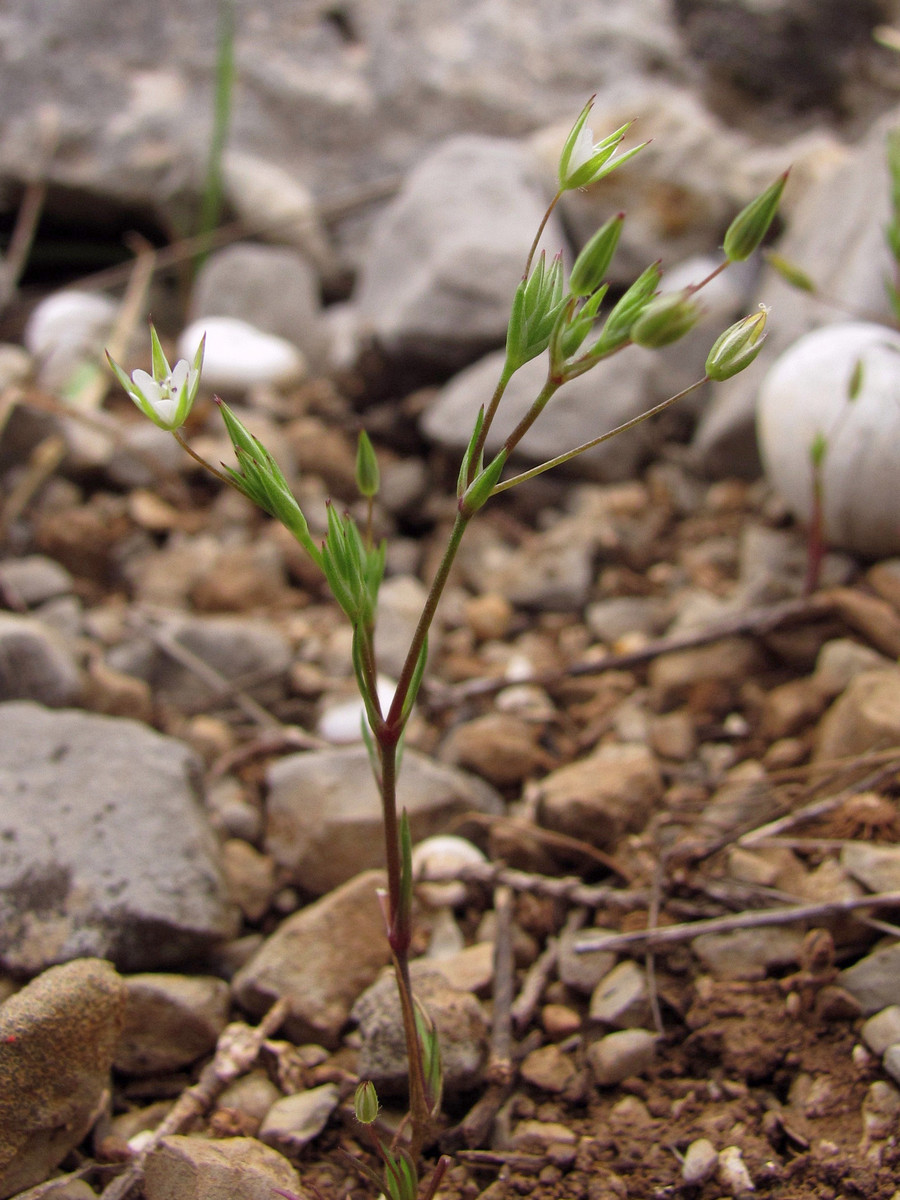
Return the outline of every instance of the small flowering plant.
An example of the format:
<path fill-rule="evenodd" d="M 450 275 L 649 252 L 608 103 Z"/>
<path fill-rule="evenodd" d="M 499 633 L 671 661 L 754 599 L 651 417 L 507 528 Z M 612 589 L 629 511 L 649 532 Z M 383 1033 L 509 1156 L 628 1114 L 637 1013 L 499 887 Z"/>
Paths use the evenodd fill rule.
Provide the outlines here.
<path fill-rule="evenodd" d="M 633 344 L 654 348 L 669 344 L 692 329 L 701 312 L 695 294 L 731 262 L 744 260 L 762 241 L 776 213 L 786 176 L 782 176 L 735 218 L 725 235 L 724 260 L 706 279 L 679 292 L 659 296 L 660 264 L 651 263 L 613 304 L 607 304 L 609 270 L 626 216 L 620 212 L 607 221 L 581 251 L 566 279 L 561 255 L 535 258 L 540 234 L 564 192 L 593 184 L 631 159 L 642 147 L 616 154 L 629 126 L 596 143 L 587 122 L 593 102 L 587 102 L 566 140 L 559 160 L 558 189 L 541 222 L 512 302 L 504 363 L 493 395 L 478 414 L 458 474 L 456 517 L 431 585 L 389 705 L 380 698 L 374 637 L 379 588 L 385 567 L 385 548 L 372 537 L 372 503 L 379 486 L 377 457 L 365 433 L 359 439 L 356 482 L 369 510 L 364 528 L 329 506 L 326 536 L 316 542 L 287 480 L 268 452 L 224 403 L 218 402 L 237 460 L 237 468 L 206 467 L 285 525 L 319 568 L 352 627 L 352 662 L 366 714 L 364 733 L 382 805 L 388 887 L 382 902 L 401 1004 L 407 1052 L 410 1112 L 404 1144 L 376 1132 L 378 1099 L 371 1082 L 362 1083 L 356 1097 L 356 1116 L 369 1132 L 382 1166 L 382 1177 L 373 1180 L 389 1200 L 415 1200 L 419 1194 L 418 1160 L 434 1131 L 442 1089 L 440 1048 L 433 1023 L 413 995 L 410 976 L 412 869 L 410 832 L 406 814 L 397 811 L 397 784 L 402 740 L 425 669 L 430 629 L 459 547 L 472 518 L 492 497 L 627 430 L 708 381 L 725 379 L 748 366 L 764 345 L 767 308 L 732 324 L 714 343 L 702 379 L 638 417 L 521 474 L 504 477 L 511 456 L 552 397 L 565 383 Z M 171 371 L 151 327 L 152 374 L 137 370 L 131 378 L 110 360 L 118 379 L 139 408 L 158 425 L 170 430 L 192 455 L 180 431 L 196 395 L 203 355 L 202 342 L 191 366 L 182 360 Z M 545 382 L 527 412 L 508 433 L 497 454 L 485 462 L 485 444 L 510 379 L 525 364 L 546 351 L 548 364 Z M 432 1196 L 447 1163 L 441 1159 L 423 1196 Z"/>

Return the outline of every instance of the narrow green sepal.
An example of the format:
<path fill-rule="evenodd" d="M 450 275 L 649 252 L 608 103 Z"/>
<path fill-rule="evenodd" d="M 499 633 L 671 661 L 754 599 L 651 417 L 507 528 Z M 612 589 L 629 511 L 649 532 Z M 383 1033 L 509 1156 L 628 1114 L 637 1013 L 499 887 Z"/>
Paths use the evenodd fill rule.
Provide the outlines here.
<path fill-rule="evenodd" d="M 479 409 L 471 437 L 462 459 L 457 481 L 457 498 L 461 500 L 468 484 L 473 455 L 479 440 L 485 417 L 485 410 L 483 404 Z M 477 466 L 479 472 L 482 468 L 482 463 L 480 460 Z"/>
<path fill-rule="evenodd" d="M 775 252 L 769 251 L 764 254 L 765 261 L 790 285 L 799 290 L 812 294 L 817 291 L 816 285 L 810 276 L 794 263 Z"/>
<path fill-rule="evenodd" d="M 860 356 L 856 361 L 847 386 L 847 398 L 849 402 L 854 402 L 859 396 L 864 381 L 865 369 L 864 359 Z"/>
<path fill-rule="evenodd" d="M 414 998 L 414 1012 L 416 1027 L 422 1051 L 422 1061 L 427 1100 L 432 1116 L 436 1116 L 440 1109 L 443 1092 L 443 1065 L 438 1034 L 433 1021 L 421 1002 Z"/>
<path fill-rule="evenodd" d="M 150 321 L 151 351 L 151 371 L 154 378 L 158 380 L 170 375 L 171 369 L 161 346 L 154 324 Z"/>
<path fill-rule="evenodd" d="M 727 259 L 732 262 L 746 260 L 761 243 L 768 231 L 776 214 L 789 172 L 787 170 L 738 214 L 730 224 L 724 239 L 723 248 Z"/>
<path fill-rule="evenodd" d="M 427 662 L 428 654 L 428 642 L 427 636 L 420 649 L 416 664 L 407 693 L 402 706 L 400 720 L 401 724 L 404 728 L 414 706 L 419 691 Z"/>

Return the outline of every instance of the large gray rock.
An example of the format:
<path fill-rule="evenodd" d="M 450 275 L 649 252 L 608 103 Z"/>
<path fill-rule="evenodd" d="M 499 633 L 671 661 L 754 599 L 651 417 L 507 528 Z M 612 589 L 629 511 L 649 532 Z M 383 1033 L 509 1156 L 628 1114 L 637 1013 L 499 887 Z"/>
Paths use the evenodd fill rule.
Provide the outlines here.
<path fill-rule="evenodd" d="M 268 622 L 240 616 L 195 616 L 171 612 L 158 623 L 159 638 L 141 635 L 114 648 L 108 655 L 109 666 L 144 679 L 150 684 L 157 698 L 179 707 L 200 709 L 209 704 L 226 683 L 247 677 L 274 680 L 287 670 L 292 658 L 288 640 Z M 213 670 L 208 677 L 189 664 L 183 663 L 163 648 L 166 638 Z M 265 697 L 251 685 L 252 692 L 262 699 L 280 694 L 279 684 L 271 683 Z"/>
<path fill-rule="evenodd" d="M 562 386 L 517 447 L 516 454 L 531 464 L 549 460 L 616 428 L 653 405 L 649 394 L 654 355 L 650 350 L 631 348 L 602 362 L 592 370 Z M 421 419 L 421 429 L 432 442 L 460 451 L 468 444 L 479 408 L 490 401 L 504 362 L 504 353 L 497 350 L 460 372 L 440 391 Z M 603 443 L 573 460 L 570 469 L 601 482 L 631 478 L 647 452 L 649 426 L 643 426 Z M 507 388 L 487 440 L 487 453 L 495 453 L 535 401 L 547 377 L 547 357 L 541 354 L 515 374 Z"/>
<path fill-rule="evenodd" d="M 532 158 L 512 140 L 465 135 L 447 140 L 412 170 L 398 195 L 378 219 L 356 297 L 360 322 L 391 355 L 452 367 L 463 366 L 505 340 L 510 306 L 548 200 L 536 177 Z M 551 257 L 565 245 L 565 236 L 555 216 L 550 219 L 542 242 Z"/>
<path fill-rule="evenodd" d="M 52 963 L 92 955 L 108 958 L 125 970 L 155 970 L 179 965 L 234 932 L 234 921 L 226 896 L 218 847 L 202 809 L 198 790 L 199 764 L 188 748 L 133 721 L 68 710 L 51 712 L 26 701 L 0 705 L 0 962 L 13 971 L 35 972 Z"/>
<path fill-rule="evenodd" d="M 125 1008 L 125 985 L 108 962 L 96 959 L 84 959 L 51 968 L 0 1005 L 0 1197 L 6 1197 L 43 1182 L 68 1153 L 84 1138 L 98 1115 L 104 1092 L 108 1088 L 110 1067 Z"/>
<path fill-rule="evenodd" d="M 312 894 L 324 894 L 361 872 L 382 865 L 384 858 L 381 808 L 366 750 L 362 747 L 292 754 L 274 763 L 268 772 L 266 848 L 288 879 Z M 407 809 L 413 843 L 443 831 L 453 818 L 471 810 L 495 814 L 503 809 L 499 796 L 487 783 L 454 768 L 438 764 L 409 749 L 404 753 L 398 788 L 398 809 Z"/>

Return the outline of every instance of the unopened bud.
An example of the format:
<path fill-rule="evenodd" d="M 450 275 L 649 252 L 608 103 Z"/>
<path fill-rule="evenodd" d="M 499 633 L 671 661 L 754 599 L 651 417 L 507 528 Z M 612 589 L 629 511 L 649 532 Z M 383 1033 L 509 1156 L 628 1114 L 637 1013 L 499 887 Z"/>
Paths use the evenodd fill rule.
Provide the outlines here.
<path fill-rule="evenodd" d="M 730 378 L 744 369 L 756 358 L 766 337 L 765 328 L 769 309 L 761 304 L 759 311 L 733 324 L 718 337 L 708 355 L 705 368 L 708 378 L 719 382 Z"/>
<path fill-rule="evenodd" d="M 734 219 L 726 232 L 723 247 L 727 259 L 732 262 L 746 260 L 760 244 L 768 231 L 775 216 L 788 175 L 787 170 L 779 178 L 744 208 Z"/>
<path fill-rule="evenodd" d="M 631 340 L 638 345 L 652 349 L 663 347 L 681 338 L 693 327 L 700 315 L 700 308 L 687 292 L 680 291 L 662 295 L 651 301 L 641 312 L 630 331 Z"/>
<path fill-rule="evenodd" d="M 356 462 L 356 483 L 361 496 L 371 498 L 377 494 L 379 487 L 379 469 L 376 455 L 368 434 L 363 429 L 359 434 Z"/>
<path fill-rule="evenodd" d="M 361 1124 L 372 1124 L 377 1118 L 379 1110 L 379 1102 L 374 1084 L 369 1080 L 365 1080 L 358 1085 L 354 1097 L 354 1110 L 356 1118 Z"/>
<path fill-rule="evenodd" d="M 601 285 L 617 248 L 625 214 L 620 212 L 604 224 L 592 237 L 580 252 L 572 269 L 569 282 L 569 290 L 572 295 L 586 297 L 595 292 Z"/>

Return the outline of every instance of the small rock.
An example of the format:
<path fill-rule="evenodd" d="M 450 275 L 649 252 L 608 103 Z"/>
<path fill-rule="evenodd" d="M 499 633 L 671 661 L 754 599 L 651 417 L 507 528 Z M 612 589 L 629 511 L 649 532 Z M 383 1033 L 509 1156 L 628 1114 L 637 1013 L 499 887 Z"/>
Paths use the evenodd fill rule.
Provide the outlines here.
<path fill-rule="evenodd" d="M 618 964 L 598 983 L 592 994 L 589 1011 L 591 1020 L 622 1029 L 640 1027 L 648 1023 L 651 1015 L 646 972 L 632 960 L 628 959 Z"/>
<path fill-rule="evenodd" d="M 786 966 L 797 962 L 803 941 L 803 934 L 793 928 L 761 927 L 756 929 L 736 930 L 724 934 L 708 933 L 694 938 L 691 945 L 706 970 L 721 979 L 744 980 L 757 980 L 765 977 L 770 968 Z"/>
<path fill-rule="evenodd" d="M 203 709 L 227 683 L 256 676 L 277 681 L 287 672 L 293 656 L 286 638 L 267 621 L 240 616 L 202 616 L 168 613 L 160 624 L 157 632 L 212 668 L 223 680 L 201 678 L 196 670 L 177 661 L 149 637 L 139 636 L 111 650 L 107 658 L 109 666 L 144 679 L 152 687 L 156 697 L 182 710 Z M 279 698 L 283 692 L 281 683 L 248 689 L 257 698 Z"/>
<path fill-rule="evenodd" d="M 111 298 L 101 293 L 68 289 L 49 295 L 33 309 L 27 323 L 24 336 L 25 346 L 41 364 L 40 381 L 45 388 L 60 388 L 70 384 L 73 374 L 82 363 L 98 361 L 118 315 L 118 304 Z"/>
<path fill-rule="evenodd" d="M 815 761 L 859 756 L 871 751 L 900 743 L 900 669 L 893 667 L 882 670 L 865 671 L 856 675 L 820 721 L 816 737 Z"/>
<path fill-rule="evenodd" d="M 43 555 L 33 554 L 17 559 L 8 559 L 0 563 L 0 585 L 8 603 L 21 607 L 34 608 L 47 601 L 71 593 L 73 589 L 73 577 L 67 570 L 54 560 Z"/>
<path fill-rule="evenodd" d="M 168 974 L 145 974 L 126 977 L 128 993 L 124 1024 L 115 1051 L 114 1066 L 125 1074 L 141 1075 L 166 1072 L 186 1066 L 212 1051 L 228 1019 L 229 1005 L 229 988 L 225 982 L 217 978 Z"/>
<path fill-rule="evenodd" d="M 465 604 L 465 618 L 469 628 L 479 641 L 504 639 L 509 632 L 514 611 L 507 598 L 493 591 L 472 598 Z"/>
<path fill-rule="evenodd" d="M 191 361 L 204 334 L 206 339 L 203 367 L 203 385 L 212 390 L 245 392 L 252 388 L 263 386 L 283 387 L 298 382 L 306 372 L 305 358 L 296 347 L 284 339 L 263 332 L 248 322 L 231 317 L 210 316 L 194 321 L 183 332 L 178 341 L 178 355 Z"/>
<path fill-rule="evenodd" d="M 847 872 L 872 892 L 891 892 L 900 891 L 900 846 L 876 846 L 863 842 L 855 841 L 845 843 L 841 850 L 840 864 Z"/>
<path fill-rule="evenodd" d="M 123 1021 L 126 999 L 125 985 L 108 962 L 97 959 L 81 959 L 49 969 L 0 1005 L 0 1197 L 6 1197 L 42 1182 L 91 1129 L 107 1091 L 114 1050 Z"/>
<path fill-rule="evenodd" d="M 386 580 L 381 585 L 378 596 L 378 618 L 375 635 L 375 654 L 380 667 L 390 676 L 399 677 L 413 636 L 427 598 L 427 588 L 416 578 L 409 575 L 399 575 Z"/>
<path fill-rule="evenodd" d="M 556 1003 L 550 1003 L 543 1006 L 541 1013 L 541 1022 L 545 1031 L 550 1038 L 561 1041 L 581 1031 L 582 1019 L 580 1013 L 567 1005 Z"/>
<path fill-rule="evenodd" d="M 894 1004 L 900 991 L 900 943 L 874 951 L 840 973 L 837 982 L 855 997 L 860 1004 L 865 1015 L 871 1015 Z"/>
<path fill-rule="evenodd" d="M 487 861 L 483 853 L 471 842 L 455 835 L 440 834 L 425 839 L 414 846 L 412 852 L 413 877 L 417 884 L 417 893 L 424 903 L 434 908 L 446 906 L 452 908 L 463 904 L 468 893 L 467 885 L 458 877 L 464 868 L 482 865 Z"/>
<path fill-rule="evenodd" d="M 587 1060 L 597 1086 L 606 1087 L 613 1086 L 635 1075 L 643 1074 L 655 1061 L 657 1036 L 648 1030 L 640 1028 L 631 1028 L 611 1033 L 591 1045 L 587 1052 Z"/>
<path fill-rule="evenodd" d="M 658 767 L 651 752 L 641 744 L 607 744 L 592 755 L 551 772 L 539 784 L 539 821 L 544 827 L 585 841 L 602 849 L 611 849 L 624 833 L 642 829 L 662 795 L 662 783 Z"/>
<path fill-rule="evenodd" d="M 679 651 L 658 657 L 651 663 L 648 675 L 651 692 L 651 704 L 658 710 L 665 711 L 691 701 L 696 690 L 716 683 L 736 694 L 741 685 L 760 670 L 763 664 L 759 648 L 749 640 L 735 637 L 723 639 L 712 645 Z"/>
<path fill-rule="evenodd" d="M 82 689 L 82 679 L 77 664 L 62 639 L 42 622 L 34 617 L 0 613 L 0 701 L 29 700 L 57 708 L 73 704 L 79 699 Z"/>
<path fill-rule="evenodd" d="M 894 1136 L 900 1112 L 900 1092 L 891 1084 L 883 1080 L 876 1080 L 869 1086 L 862 1105 L 862 1118 L 864 1133 L 867 1140 L 879 1140 Z"/>
<path fill-rule="evenodd" d="M 700 1186 L 710 1179 L 717 1169 L 719 1160 L 717 1151 L 711 1142 L 705 1138 L 698 1138 L 687 1147 L 682 1164 L 682 1179 L 687 1186 Z"/>
<path fill-rule="evenodd" d="M 862 1026 L 861 1035 L 867 1046 L 877 1055 L 883 1055 L 890 1045 L 900 1044 L 900 1005 L 892 1004 L 869 1018 Z"/>
<path fill-rule="evenodd" d="M 559 945 L 558 972 L 560 980 L 567 986 L 580 993 L 590 995 L 603 978 L 607 976 L 616 963 L 616 952 L 606 950 L 578 952 L 577 947 L 581 939 L 612 934 L 614 930 L 597 927 L 578 931 L 565 931 L 560 935 Z"/>
<path fill-rule="evenodd" d="M 462 949 L 450 956 L 436 958 L 429 956 L 428 961 L 431 966 L 442 974 L 450 985 L 459 990 L 481 995 L 489 993 L 494 974 L 494 948 L 491 942 L 479 942 Z"/>
<path fill-rule="evenodd" d="M 746 1193 L 755 1191 L 754 1185 L 742 1156 L 742 1150 L 736 1146 L 730 1146 L 723 1149 L 718 1156 L 718 1179 L 720 1183 L 732 1196 L 739 1197 Z"/>
<path fill-rule="evenodd" d="M 588 604 L 585 614 L 586 623 L 595 637 L 611 646 L 623 637 L 636 632 L 652 636 L 662 633 L 670 618 L 669 606 L 666 601 L 653 597 L 612 597 Z"/>
<path fill-rule="evenodd" d="M 817 658 L 813 680 L 817 688 L 825 695 L 835 697 L 842 693 L 856 676 L 868 670 L 891 667 L 891 661 L 871 647 L 847 638 L 837 638 L 826 642 L 822 647 Z"/>
<path fill-rule="evenodd" d="M 246 841 L 239 838 L 229 838 L 222 846 L 223 865 L 230 896 L 249 921 L 258 921 L 270 907 L 276 888 L 275 865 L 270 856 L 262 854 Z"/>
<path fill-rule="evenodd" d="M 283 1155 L 252 1138 L 242 1137 L 212 1139 L 172 1134 L 164 1139 L 146 1159 L 142 1190 L 147 1200 L 171 1200 L 176 1196 L 181 1200 L 232 1200 L 239 1196 L 243 1200 L 270 1200 L 278 1189 L 299 1193 L 302 1187 L 297 1172 Z"/>
<path fill-rule="evenodd" d="M 353 748 L 292 754 L 275 762 L 267 773 L 268 792 L 265 848 L 288 879 L 314 894 L 324 894 L 361 871 L 376 867 L 383 861 L 383 837 L 380 805 L 366 749 Z M 413 841 L 420 841 L 443 830 L 455 817 L 472 810 L 495 814 L 502 808 L 500 798 L 486 783 L 457 769 L 441 765 L 412 750 L 406 750 L 398 785 L 398 809 L 407 809 Z"/>
<path fill-rule="evenodd" d="M 556 1094 L 562 1093 L 573 1084 L 577 1077 L 577 1069 L 570 1056 L 561 1051 L 558 1046 L 551 1044 L 539 1048 L 529 1053 L 523 1060 L 520 1067 L 521 1076 L 528 1083 L 544 1091 Z"/>
<path fill-rule="evenodd" d="M 289 916 L 266 941 L 250 961 L 237 974 L 232 984 L 237 1001 L 254 1015 L 262 1015 L 278 997 L 285 997 L 291 1006 L 284 1030 L 295 1042 L 318 1042 L 327 1047 L 336 1047 L 355 1000 L 391 959 L 376 891 L 387 883 L 382 871 L 370 871 L 355 877 L 317 902 Z"/>
<path fill-rule="evenodd" d="M 694 722 L 689 713 L 684 710 L 680 710 L 660 715 L 652 719 L 649 728 L 649 741 L 654 752 L 661 757 L 679 762 L 685 762 L 692 758 L 697 749 L 697 735 Z"/>
<path fill-rule="evenodd" d="M 519 784 L 550 764 L 551 760 L 539 744 L 540 728 L 514 715 L 500 712 L 492 712 L 455 726 L 441 745 L 439 757 L 443 760 L 473 771 L 498 788 Z"/>
<path fill-rule="evenodd" d="M 647 407 L 648 377 L 653 366 L 654 352 L 631 348 L 628 352 L 601 361 L 593 370 L 567 383 L 518 444 L 516 453 L 529 462 L 539 463 L 564 453 L 635 417 Z M 457 451 L 466 447 L 480 405 L 493 390 L 505 359 L 503 352 L 491 353 L 455 375 L 438 394 L 421 419 L 422 431 L 429 440 Z M 579 475 L 602 482 L 631 479 L 647 452 L 646 436 L 635 430 L 596 446 L 575 459 L 571 466 Z M 505 437 L 529 409 L 547 377 L 547 357 L 539 355 L 515 373 L 504 395 L 499 420 L 493 425 L 485 446 L 488 454 L 496 453 Z M 604 395 L 603 416 L 598 418 L 597 395 Z M 512 600 L 512 594 L 504 587 L 502 592 Z M 494 590 L 498 583 L 487 575 Z M 573 554 L 569 565 L 578 562 Z"/>
<path fill-rule="evenodd" d="M 578 1139 L 574 1131 L 562 1123 L 530 1119 L 519 1121 L 513 1132 L 511 1140 L 512 1148 L 527 1151 L 545 1152 L 553 1146 L 574 1146 Z"/>
<path fill-rule="evenodd" d="M 480 1083 L 487 1058 L 487 1022 L 480 1004 L 472 994 L 460 991 L 449 984 L 440 972 L 425 962 L 412 965 L 413 989 L 434 1023 L 439 1039 L 443 1066 L 445 1091 L 448 1095 L 468 1090 Z M 407 1087 L 407 1059 L 399 998 L 393 973 L 384 974 L 360 996 L 353 1008 L 352 1017 L 357 1021 L 363 1041 L 359 1054 L 358 1072 L 361 1077 L 371 1079 L 379 1093 L 387 1096 L 404 1094 Z"/>
<path fill-rule="evenodd" d="M 211 254 L 197 273 L 191 293 L 191 320 L 200 320 L 213 316 L 235 318 L 251 324 L 260 331 L 283 339 L 296 347 L 312 362 L 322 362 L 325 336 L 319 326 L 320 312 L 319 285 L 316 273 L 306 257 L 290 247 L 244 243 L 226 247 Z"/>
<path fill-rule="evenodd" d="M 337 1084 L 327 1083 L 316 1087 L 287 1096 L 275 1102 L 266 1115 L 259 1129 L 259 1139 L 266 1144 L 280 1149 L 287 1154 L 295 1154 L 312 1141 L 321 1133 L 330 1117 L 337 1107 L 340 1097 Z"/>
<path fill-rule="evenodd" d="M 238 1112 L 249 1119 L 260 1123 L 273 1104 L 281 1097 L 282 1093 L 263 1069 L 256 1069 L 240 1077 L 226 1087 L 218 1097 L 217 1107 Z"/>
<path fill-rule="evenodd" d="M 814 677 L 806 677 L 787 682 L 767 691 L 763 701 L 761 722 L 763 736 L 770 742 L 803 732 L 818 720 L 828 703 L 828 696 L 819 689 Z"/>
<path fill-rule="evenodd" d="M 349 700 L 326 704 L 316 724 L 316 731 L 320 737 L 336 745 L 345 745 L 362 742 L 363 738 L 363 722 L 366 717 L 366 708 L 360 696 Z M 396 688 L 396 682 L 384 676 L 377 676 L 376 687 L 383 712 L 389 708 Z"/>

